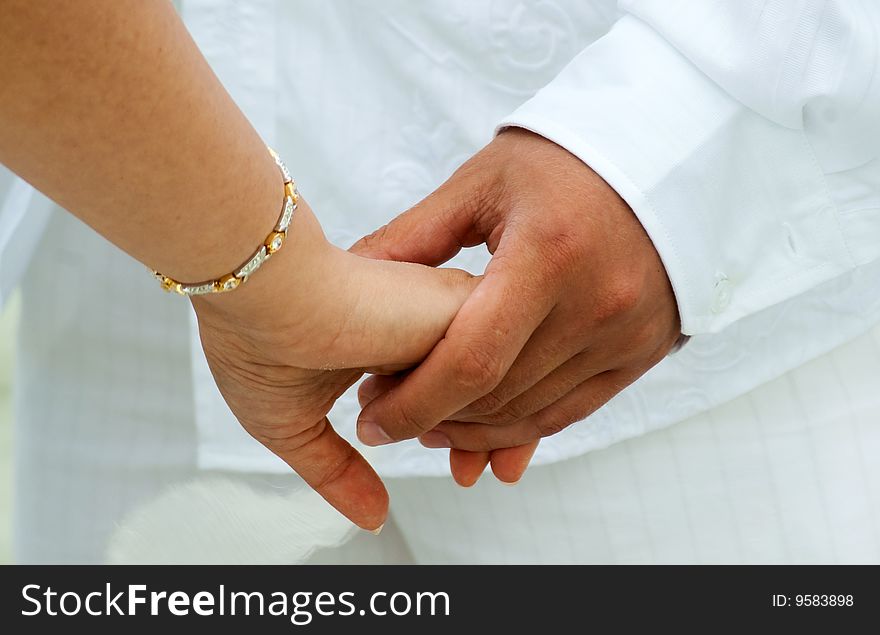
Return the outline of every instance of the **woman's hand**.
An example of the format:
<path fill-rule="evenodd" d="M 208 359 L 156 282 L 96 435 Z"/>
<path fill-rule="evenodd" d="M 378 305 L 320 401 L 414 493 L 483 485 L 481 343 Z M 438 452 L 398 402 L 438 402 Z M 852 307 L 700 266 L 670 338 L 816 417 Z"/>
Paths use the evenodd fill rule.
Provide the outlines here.
<path fill-rule="evenodd" d="M 250 434 L 286 462 L 338 510 L 364 529 L 376 529 L 385 521 L 388 499 L 383 484 L 362 456 L 334 431 L 326 416 L 336 399 L 365 372 L 391 372 L 417 364 L 435 345 L 476 282 L 467 272 L 366 259 L 331 246 L 324 238 L 307 204 L 301 200 L 288 243 L 244 285 L 233 293 L 193 298 L 202 342 L 214 378 L 229 407 Z"/>

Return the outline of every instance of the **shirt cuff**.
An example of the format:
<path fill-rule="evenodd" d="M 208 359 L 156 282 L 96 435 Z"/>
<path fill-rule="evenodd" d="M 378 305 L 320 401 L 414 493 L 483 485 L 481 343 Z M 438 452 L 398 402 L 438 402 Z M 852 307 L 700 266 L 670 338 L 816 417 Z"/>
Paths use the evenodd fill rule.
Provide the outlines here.
<path fill-rule="evenodd" d="M 647 24 L 632 16 L 624 16 L 608 34 L 583 51 L 552 82 L 498 125 L 497 132 L 509 126 L 526 128 L 562 146 L 588 164 L 632 207 L 654 244 L 666 268 L 678 303 L 683 334 L 690 335 L 719 331 L 739 319 L 801 293 L 854 267 L 841 234 L 836 211 L 803 131 L 772 122 L 739 103 L 693 65 Z"/>

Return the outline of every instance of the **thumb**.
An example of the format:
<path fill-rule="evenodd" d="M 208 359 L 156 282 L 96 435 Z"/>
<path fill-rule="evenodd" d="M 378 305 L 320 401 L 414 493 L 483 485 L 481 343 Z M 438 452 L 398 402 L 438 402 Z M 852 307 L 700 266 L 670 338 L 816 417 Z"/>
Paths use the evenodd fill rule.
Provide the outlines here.
<path fill-rule="evenodd" d="M 367 258 L 412 262 L 432 266 L 440 265 L 454 256 L 464 247 L 473 246 L 483 242 L 483 238 L 476 229 L 476 217 L 479 212 L 478 197 L 459 190 L 454 178 L 416 205 L 398 216 L 390 222 L 369 235 L 362 238 L 350 248 L 351 252 Z"/>
<path fill-rule="evenodd" d="M 271 451 L 283 460 L 302 477 L 305 482 L 341 513 L 363 529 L 377 532 L 384 523 L 388 512 L 388 494 L 381 480 L 364 458 L 350 444 L 337 434 L 326 417 L 320 423 L 303 433 L 286 438 L 257 438 Z"/>

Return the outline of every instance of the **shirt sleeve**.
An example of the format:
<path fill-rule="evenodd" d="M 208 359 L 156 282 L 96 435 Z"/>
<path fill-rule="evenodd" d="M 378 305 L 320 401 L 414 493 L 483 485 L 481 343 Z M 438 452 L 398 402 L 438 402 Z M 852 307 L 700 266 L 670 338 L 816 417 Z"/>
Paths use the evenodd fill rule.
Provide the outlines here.
<path fill-rule="evenodd" d="M 606 35 L 584 50 L 549 84 L 498 125 L 528 128 L 564 147 L 598 172 L 632 207 L 658 250 L 676 294 L 684 335 L 718 332 L 737 320 L 795 296 L 880 257 L 880 3 L 858 1 L 716 0 L 707 2 L 632 0 L 620 4 L 625 14 Z"/>

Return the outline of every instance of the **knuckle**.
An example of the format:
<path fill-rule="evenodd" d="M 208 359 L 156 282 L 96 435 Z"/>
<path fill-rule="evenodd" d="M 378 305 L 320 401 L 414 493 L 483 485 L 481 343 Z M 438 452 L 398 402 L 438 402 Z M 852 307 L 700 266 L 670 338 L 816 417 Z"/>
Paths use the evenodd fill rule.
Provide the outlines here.
<path fill-rule="evenodd" d="M 483 417 L 495 414 L 504 408 L 507 402 L 494 391 L 492 391 L 472 403 L 468 408 L 469 413 Z"/>
<path fill-rule="evenodd" d="M 514 423 L 525 417 L 528 413 L 520 406 L 518 406 L 513 403 L 508 403 L 485 416 L 485 423 L 493 425 L 506 425 Z"/>
<path fill-rule="evenodd" d="M 585 418 L 594 408 L 584 400 L 579 403 L 562 405 L 556 404 L 550 406 L 537 416 L 536 427 L 542 436 L 551 436 L 556 434 L 573 424 Z"/>
<path fill-rule="evenodd" d="M 562 431 L 574 422 L 568 415 L 559 409 L 552 415 L 543 417 L 537 422 L 536 426 L 542 438 L 552 436 Z"/>
<path fill-rule="evenodd" d="M 357 455 L 356 451 L 353 447 L 349 446 L 342 455 L 338 457 L 334 462 L 330 463 L 323 467 L 321 473 L 310 484 L 314 489 L 319 490 L 323 489 L 330 485 L 342 477 L 347 471 L 354 461 Z"/>
<path fill-rule="evenodd" d="M 432 422 L 426 420 L 407 408 L 397 408 L 392 418 L 393 424 L 385 427 L 387 433 L 396 441 L 415 437 L 433 428 L 439 421 Z"/>
<path fill-rule="evenodd" d="M 462 351 L 457 362 L 457 382 L 467 390 L 489 392 L 503 379 L 504 369 L 502 360 L 491 349 L 477 345 L 472 345 Z"/>
<path fill-rule="evenodd" d="M 642 290 L 638 280 L 629 275 L 621 274 L 612 278 L 606 285 L 594 306 L 594 317 L 598 323 L 603 323 L 629 313 L 637 307 L 642 297 Z"/>
<path fill-rule="evenodd" d="M 315 424 L 302 429 L 289 430 L 285 427 L 272 424 L 253 424 L 244 426 L 247 431 L 257 440 L 279 456 L 290 456 L 301 452 L 325 434 L 327 429 L 327 422 L 323 419 Z"/>

